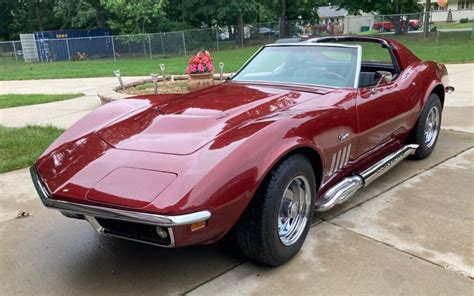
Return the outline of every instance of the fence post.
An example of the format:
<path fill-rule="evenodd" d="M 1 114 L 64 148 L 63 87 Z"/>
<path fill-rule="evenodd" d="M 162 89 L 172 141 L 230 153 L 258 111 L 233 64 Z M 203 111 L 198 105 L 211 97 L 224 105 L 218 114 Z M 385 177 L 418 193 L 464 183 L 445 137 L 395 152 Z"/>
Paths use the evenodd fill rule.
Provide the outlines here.
<path fill-rule="evenodd" d="M 18 64 L 18 59 L 16 50 L 15 41 L 12 41 L 13 49 L 16 62 L 17 66 Z"/>
<path fill-rule="evenodd" d="M 114 62 L 116 62 L 116 54 L 115 49 L 114 40 L 113 36 L 110 36 L 112 43 L 111 41 L 112 45 L 113 55 Z"/>
<path fill-rule="evenodd" d="M 185 36 L 184 31 L 182 31 L 182 37 L 183 43 L 184 55 L 187 55 L 186 47 Z"/>
<path fill-rule="evenodd" d="M 152 50 L 151 41 L 150 34 L 148 34 L 149 52 L 150 50 L 150 59 L 154 58 L 152 56 Z"/>
<path fill-rule="evenodd" d="M 165 51 L 164 47 L 162 34 L 164 33 L 159 33 L 160 37 L 161 44 L 162 50 L 162 54 L 165 55 Z"/>
<path fill-rule="evenodd" d="M 71 61 L 70 49 L 69 45 L 68 38 L 64 39 L 66 40 L 66 47 L 68 55 L 68 60 Z"/>

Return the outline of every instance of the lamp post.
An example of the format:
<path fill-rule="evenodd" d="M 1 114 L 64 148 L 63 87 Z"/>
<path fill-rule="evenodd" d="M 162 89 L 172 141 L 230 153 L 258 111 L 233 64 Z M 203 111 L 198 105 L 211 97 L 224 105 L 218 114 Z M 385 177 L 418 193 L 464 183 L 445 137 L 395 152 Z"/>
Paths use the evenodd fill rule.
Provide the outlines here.
<path fill-rule="evenodd" d="M 223 62 L 219 62 L 220 79 L 220 81 L 223 81 L 223 74 L 224 64 Z"/>
<path fill-rule="evenodd" d="M 162 80 L 165 81 L 165 64 L 159 64 L 159 65 L 161 72 L 162 76 Z"/>
<path fill-rule="evenodd" d="M 158 77 L 159 75 L 155 73 L 151 73 L 150 76 L 151 76 L 154 87 L 154 94 L 157 94 L 157 87 Z"/>
<path fill-rule="evenodd" d="M 115 76 L 115 78 L 116 76 L 118 80 L 123 91 L 125 91 L 125 87 L 121 77 L 120 70 L 118 69 L 116 70 L 113 71 L 113 72 Z"/>

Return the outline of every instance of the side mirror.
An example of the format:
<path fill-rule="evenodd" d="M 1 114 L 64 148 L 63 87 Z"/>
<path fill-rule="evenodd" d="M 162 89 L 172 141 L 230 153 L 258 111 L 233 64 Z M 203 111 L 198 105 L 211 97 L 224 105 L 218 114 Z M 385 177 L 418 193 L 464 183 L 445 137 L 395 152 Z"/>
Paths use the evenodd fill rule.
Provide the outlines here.
<path fill-rule="evenodd" d="M 382 82 L 385 83 L 389 83 L 391 80 L 391 74 L 385 73 L 381 73 L 379 72 L 380 76 L 381 75 L 375 86 L 374 85 L 371 89 L 371 93 L 374 94 L 376 93 L 378 88 Z"/>

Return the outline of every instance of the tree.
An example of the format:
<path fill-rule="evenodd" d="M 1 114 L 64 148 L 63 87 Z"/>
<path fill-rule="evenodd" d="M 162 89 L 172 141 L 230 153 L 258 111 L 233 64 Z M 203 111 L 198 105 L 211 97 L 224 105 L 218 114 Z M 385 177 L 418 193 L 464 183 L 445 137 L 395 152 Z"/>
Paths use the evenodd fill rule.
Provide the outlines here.
<path fill-rule="evenodd" d="M 54 9 L 55 16 L 62 20 L 63 23 L 60 29 L 90 28 L 105 28 L 106 22 L 106 17 L 104 8 L 100 2 L 100 0 L 57 0 L 57 3 Z"/>
<path fill-rule="evenodd" d="M 155 23 L 165 20 L 165 13 L 164 8 L 167 2 L 163 0 L 101 0 L 101 2 L 106 9 L 110 12 L 111 16 L 107 23 L 109 24 L 111 28 L 122 34 L 137 34 L 150 32 Z"/>
<path fill-rule="evenodd" d="M 334 0 L 333 4 L 346 9 L 351 13 L 357 14 L 361 11 L 366 12 L 377 12 L 384 15 L 391 15 L 388 19 L 394 24 L 395 30 L 395 34 L 404 34 L 408 32 L 409 16 L 405 17 L 401 15 L 422 11 L 422 6 L 415 0 L 404 0 L 382 1 L 371 1 L 349 0 Z"/>
<path fill-rule="evenodd" d="M 258 13 L 258 4 L 256 0 L 211 0 L 207 1 L 195 0 L 185 0 L 182 5 L 183 17 L 193 25 L 199 27 L 227 27 L 229 35 L 229 39 L 236 39 L 236 41 L 239 45 L 244 39 L 244 24 L 256 20 Z"/>

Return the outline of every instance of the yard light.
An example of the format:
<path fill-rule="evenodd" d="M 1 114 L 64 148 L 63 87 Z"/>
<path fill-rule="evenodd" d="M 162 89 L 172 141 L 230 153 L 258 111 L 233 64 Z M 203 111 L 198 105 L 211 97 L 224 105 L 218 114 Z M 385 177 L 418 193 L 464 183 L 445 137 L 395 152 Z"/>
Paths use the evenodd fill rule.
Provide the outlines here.
<path fill-rule="evenodd" d="M 223 74 L 224 64 L 223 62 L 219 62 L 220 79 L 220 81 L 223 81 Z"/>
<path fill-rule="evenodd" d="M 165 80 L 165 64 L 159 64 L 160 69 L 162 74 L 162 78 L 164 82 Z"/>
<path fill-rule="evenodd" d="M 158 78 L 158 74 L 154 73 L 151 73 L 150 76 L 151 76 L 154 87 L 154 94 L 157 94 L 157 86 Z"/>
<path fill-rule="evenodd" d="M 121 77 L 120 70 L 121 69 L 116 69 L 118 70 L 114 70 L 113 72 L 115 76 L 115 78 L 116 76 L 118 80 L 123 91 L 125 91 L 125 87 Z"/>

